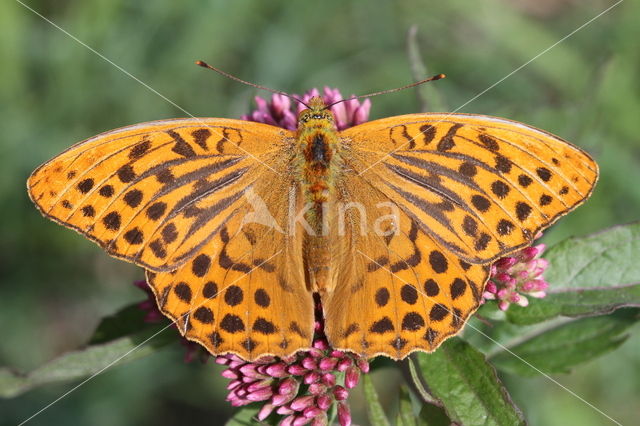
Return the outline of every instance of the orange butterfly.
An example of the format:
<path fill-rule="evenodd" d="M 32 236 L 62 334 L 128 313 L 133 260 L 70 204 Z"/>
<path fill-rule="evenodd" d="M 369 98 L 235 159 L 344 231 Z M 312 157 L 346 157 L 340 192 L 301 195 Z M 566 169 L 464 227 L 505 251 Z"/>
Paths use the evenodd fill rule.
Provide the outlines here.
<path fill-rule="evenodd" d="M 297 131 L 254 122 L 219 118 L 181 119 L 143 123 L 103 133 L 71 147 L 34 171 L 28 182 L 29 195 L 44 215 L 93 239 L 111 255 L 144 266 L 161 311 L 173 320 L 188 339 L 202 343 L 212 354 L 234 353 L 250 361 L 267 354 L 282 356 L 310 347 L 314 331 L 314 293 L 319 294 L 324 312 L 326 336 L 333 347 L 369 357 L 382 354 L 399 360 L 414 350 L 434 351 L 447 337 L 456 334 L 479 305 L 491 262 L 531 243 L 535 235 L 588 198 L 598 177 L 598 166 L 586 152 L 551 134 L 511 120 L 478 115 L 425 113 L 389 117 L 337 131 L 332 113 L 320 98 L 314 98 L 299 115 Z"/>

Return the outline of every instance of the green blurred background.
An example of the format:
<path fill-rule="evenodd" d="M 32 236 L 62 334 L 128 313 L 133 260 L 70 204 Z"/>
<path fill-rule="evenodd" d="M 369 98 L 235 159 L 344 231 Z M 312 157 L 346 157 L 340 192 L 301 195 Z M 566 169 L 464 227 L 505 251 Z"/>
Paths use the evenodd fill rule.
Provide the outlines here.
<path fill-rule="evenodd" d="M 409 27 L 417 26 L 419 50 L 431 74 L 445 72 L 448 78 L 421 89 L 431 107 L 452 111 L 613 4 L 605 0 L 429 1 L 214 1 L 24 0 L 25 3 L 195 116 L 238 117 L 250 109 L 256 91 L 192 65 L 199 58 L 245 79 L 293 93 L 327 85 L 358 94 L 400 86 L 412 81 L 406 38 Z M 35 167 L 73 143 L 114 127 L 186 114 L 14 0 L 0 2 L 0 92 L 3 130 L 0 139 L 0 272 L 0 363 L 25 372 L 86 342 L 99 319 L 145 297 L 131 282 L 142 277 L 140 269 L 113 259 L 81 237 L 42 218 L 27 198 L 24 181 Z M 590 202 L 549 230 L 545 242 L 553 243 L 569 235 L 584 235 L 615 224 L 636 220 L 640 215 L 639 71 L 640 3 L 630 0 L 618 6 L 464 107 L 461 111 L 494 115 L 522 121 L 558 134 L 593 153 L 601 167 L 601 180 Z M 224 401 L 226 382 L 213 364 L 182 363 L 183 348 L 178 344 L 147 358 L 111 368 L 36 417 L 30 424 L 152 425 L 218 425 L 233 411 Z M 623 424 L 638 423 L 640 340 L 637 333 L 617 351 L 554 378 Z M 507 376 L 503 378 L 532 425 L 611 425 L 603 416 L 545 378 L 527 379 Z M 0 424 L 17 424 L 73 387 L 70 383 L 46 386 L 11 400 L 0 400 Z M 420 111 L 417 91 L 409 90 L 373 99 L 372 118 Z M 384 369 L 373 375 L 386 407 L 393 411 L 401 376 L 393 369 Z M 356 422 L 366 424 L 358 389 L 352 403 Z"/>

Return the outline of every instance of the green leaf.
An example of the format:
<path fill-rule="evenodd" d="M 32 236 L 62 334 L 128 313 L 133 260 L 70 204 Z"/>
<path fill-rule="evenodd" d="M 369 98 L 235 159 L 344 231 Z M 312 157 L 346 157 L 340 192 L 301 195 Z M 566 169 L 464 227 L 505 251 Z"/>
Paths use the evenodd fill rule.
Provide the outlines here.
<path fill-rule="evenodd" d="M 422 376 L 413 360 L 418 355 L 413 355 L 401 362 L 402 368 L 406 367 L 409 378 L 413 385 L 413 390 L 416 394 L 417 398 L 422 401 L 422 405 L 419 414 L 415 421 L 417 426 L 447 426 L 452 423 L 443 408 L 439 406 L 440 402 L 432 396 L 426 388 Z"/>
<path fill-rule="evenodd" d="M 570 238 L 554 246 L 543 255 L 551 263 L 545 274 L 545 278 L 550 284 L 547 297 L 543 299 L 530 299 L 529 307 L 523 308 L 513 304 L 507 312 L 507 320 L 519 324 L 531 324 L 544 321 L 561 315 L 575 317 L 596 315 L 609 313 L 621 307 L 640 306 L 640 262 L 636 262 L 640 255 L 640 222 L 614 227 L 590 236 L 579 238 Z"/>
<path fill-rule="evenodd" d="M 36 387 L 50 383 L 78 379 L 97 374 L 114 365 L 135 360 L 149 355 L 171 342 L 176 342 L 176 335 L 174 330 L 166 330 L 158 325 L 132 335 L 116 339 L 106 343 L 91 345 L 83 349 L 71 352 L 63 355 L 26 374 L 19 373 L 5 367 L 0 369 L 0 397 L 8 398 L 13 397 Z"/>
<path fill-rule="evenodd" d="M 251 404 L 251 405 L 243 407 L 237 411 L 235 413 L 225 424 L 225 426 L 251 426 L 257 424 L 255 418 L 262 404 Z M 263 422 L 259 424 L 267 424 L 269 423 Z"/>
<path fill-rule="evenodd" d="M 451 421 L 466 425 L 518 425 L 525 424 L 524 418 L 519 410 L 511 400 L 509 395 L 499 380 L 493 367 L 487 363 L 483 355 L 461 339 L 455 337 L 447 340 L 434 353 L 417 355 L 418 364 L 424 378 L 432 394 L 441 401 Z"/>
<path fill-rule="evenodd" d="M 410 393 L 406 386 L 401 386 L 400 389 L 399 404 L 398 411 L 396 419 L 396 426 L 417 426 L 416 417 L 413 410 Z"/>
<path fill-rule="evenodd" d="M 146 312 L 138 307 L 138 304 L 133 304 L 122 309 L 115 314 L 102 319 L 90 339 L 89 344 L 105 343 L 114 339 L 133 334 L 149 326 L 149 324 L 144 322 Z"/>
<path fill-rule="evenodd" d="M 371 380 L 370 374 L 365 374 L 362 376 L 363 382 L 364 395 L 367 402 L 366 409 L 371 426 L 389 426 L 390 424 L 379 401 L 379 399 L 375 388 Z"/>
<path fill-rule="evenodd" d="M 537 369 L 545 373 L 568 373 L 571 367 L 602 355 L 615 349 L 623 343 L 629 336 L 621 334 L 640 320 L 640 309 L 622 309 L 610 315 L 578 319 L 531 337 L 506 350 L 501 350 L 489 358 L 498 369 L 525 376 L 533 376 L 541 373 Z M 536 369 L 526 364 L 534 365 Z"/>
<path fill-rule="evenodd" d="M 450 426 L 452 422 L 447 415 L 443 408 L 437 406 L 432 404 L 427 403 L 423 405 L 417 420 L 417 426 Z"/>
<path fill-rule="evenodd" d="M 397 367 L 397 363 L 391 359 L 387 357 L 382 356 L 378 356 L 369 362 L 370 366 L 370 372 L 377 371 L 377 370 L 387 368 L 394 369 Z"/>

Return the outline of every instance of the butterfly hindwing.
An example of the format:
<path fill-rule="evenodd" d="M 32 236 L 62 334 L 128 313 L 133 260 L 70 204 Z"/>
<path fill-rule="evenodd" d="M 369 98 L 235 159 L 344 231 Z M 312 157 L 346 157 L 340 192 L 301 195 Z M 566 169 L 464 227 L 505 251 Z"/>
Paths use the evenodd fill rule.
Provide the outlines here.
<path fill-rule="evenodd" d="M 195 256 L 175 271 L 160 273 L 147 272 L 147 279 L 156 296 L 158 305 L 162 312 L 173 320 L 186 338 L 200 343 L 213 354 L 233 353 L 247 360 L 252 360 L 268 354 L 282 356 L 289 355 L 298 350 L 310 347 L 314 328 L 313 298 L 303 285 L 304 277 L 300 256 L 295 256 L 296 251 L 295 242 L 273 228 L 254 223 L 241 225 L 247 212 L 243 211 L 231 218 L 214 238 L 206 243 Z"/>
<path fill-rule="evenodd" d="M 412 218 L 398 209 L 386 220 L 378 220 L 393 211 L 380 206 L 389 201 L 386 195 L 367 183 L 363 176 L 346 179 L 346 194 L 357 190 L 365 201 L 364 211 L 379 213 L 365 217 L 367 233 L 360 233 L 360 213 L 349 214 L 345 222 L 358 224 L 353 228 L 347 228 L 346 239 L 352 240 L 352 256 L 344 257 L 337 270 L 337 284 L 333 293 L 322 301 L 325 308 L 325 330 L 332 346 L 356 352 L 366 357 L 383 354 L 399 360 L 415 350 L 434 351 L 446 337 L 456 334 L 479 305 L 483 287 L 488 277 L 488 268 L 483 265 L 475 265 L 464 262 L 420 229 Z"/>

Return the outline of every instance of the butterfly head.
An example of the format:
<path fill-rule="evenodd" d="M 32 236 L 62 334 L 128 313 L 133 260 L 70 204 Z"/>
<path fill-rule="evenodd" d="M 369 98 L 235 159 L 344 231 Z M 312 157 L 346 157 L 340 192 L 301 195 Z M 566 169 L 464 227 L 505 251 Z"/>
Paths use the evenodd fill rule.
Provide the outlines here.
<path fill-rule="evenodd" d="M 321 97 L 312 97 L 307 104 L 308 108 L 301 111 L 298 116 L 298 129 L 309 128 L 330 127 L 335 129 L 335 118 L 333 114 L 327 106 Z"/>

